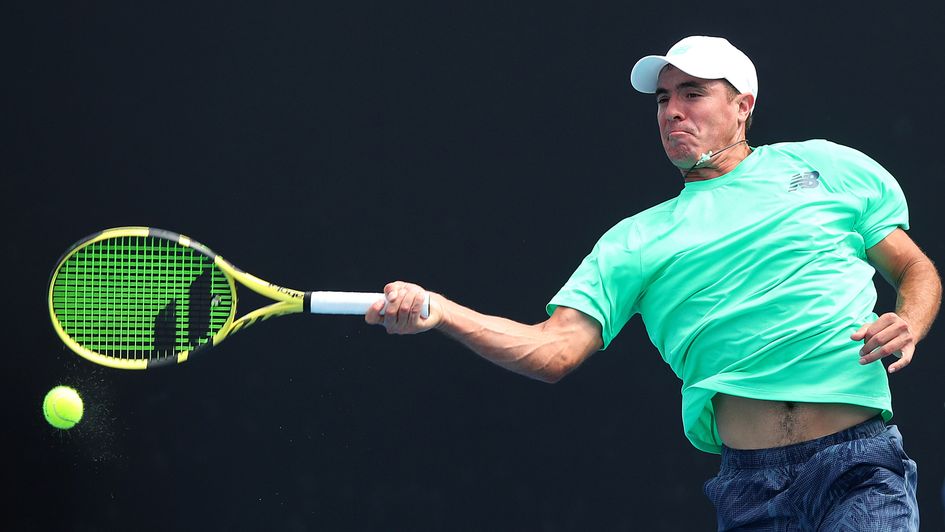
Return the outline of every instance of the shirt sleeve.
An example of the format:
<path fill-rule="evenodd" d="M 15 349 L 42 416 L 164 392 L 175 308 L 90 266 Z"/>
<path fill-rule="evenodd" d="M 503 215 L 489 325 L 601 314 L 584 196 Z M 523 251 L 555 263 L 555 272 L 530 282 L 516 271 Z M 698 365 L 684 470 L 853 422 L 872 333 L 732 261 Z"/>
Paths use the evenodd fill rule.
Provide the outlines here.
<path fill-rule="evenodd" d="M 601 238 L 564 285 L 547 305 L 546 310 L 550 316 L 559 305 L 575 309 L 597 320 L 601 324 L 603 348 L 605 349 L 637 310 L 637 304 L 643 284 L 642 279 L 640 251 L 633 237 L 633 224 L 631 218 L 614 227 Z"/>
<path fill-rule="evenodd" d="M 847 170 L 850 174 L 854 192 L 859 195 L 862 201 L 862 211 L 855 223 L 854 229 L 863 236 L 866 249 L 877 244 L 896 228 L 909 229 L 908 208 L 905 196 L 898 182 L 887 170 L 873 159 L 858 151 L 850 148 L 845 148 L 845 158 L 849 166 Z"/>

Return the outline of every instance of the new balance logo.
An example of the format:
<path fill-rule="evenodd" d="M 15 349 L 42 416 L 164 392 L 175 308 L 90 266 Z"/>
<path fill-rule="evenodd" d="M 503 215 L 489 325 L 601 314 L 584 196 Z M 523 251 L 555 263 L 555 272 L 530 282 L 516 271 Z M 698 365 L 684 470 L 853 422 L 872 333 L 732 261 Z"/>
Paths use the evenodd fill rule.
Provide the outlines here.
<path fill-rule="evenodd" d="M 804 172 L 792 176 L 789 187 L 789 191 L 795 191 L 801 188 L 817 188 L 820 184 L 819 179 L 820 175 L 818 171 L 813 171 L 809 172 Z"/>

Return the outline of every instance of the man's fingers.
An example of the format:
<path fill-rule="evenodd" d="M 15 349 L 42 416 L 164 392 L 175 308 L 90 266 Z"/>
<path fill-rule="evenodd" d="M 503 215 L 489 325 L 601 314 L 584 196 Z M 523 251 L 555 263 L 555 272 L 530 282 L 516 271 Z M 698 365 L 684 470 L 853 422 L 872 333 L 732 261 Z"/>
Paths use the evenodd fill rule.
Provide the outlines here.
<path fill-rule="evenodd" d="M 416 324 L 420 318 L 421 312 L 427 297 L 426 292 L 418 287 L 416 288 L 418 289 L 410 291 L 409 295 L 405 297 L 401 307 L 404 312 L 403 319 L 410 324 Z"/>
<path fill-rule="evenodd" d="M 400 282 L 396 282 L 385 285 L 385 298 L 384 307 L 382 312 L 383 318 L 383 324 L 391 333 L 391 328 L 396 324 L 398 303 L 398 300 L 400 296 Z"/>
<path fill-rule="evenodd" d="M 869 338 L 860 349 L 860 356 L 866 356 L 872 353 L 876 350 L 890 343 L 900 336 L 901 332 L 898 328 L 888 327 L 870 336 Z"/>
<path fill-rule="evenodd" d="M 381 323 L 382 319 L 381 313 L 386 305 L 386 298 L 384 299 L 380 299 L 369 307 L 369 308 L 365 315 L 365 320 L 367 323 L 372 325 Z"/>
<path fill-rule="evenodd" d="M 387 284 L 384 289 L 385 296 L 389 302 L 396 300 L 401 290 L 403 283 L 398 281 Z"/>
<path fill-rule="evenodd" d="M 851 336 L 851 340 L 858 341 L 864 339 L 867 332 L 871 324 L 869 323 L 863 325 L 855 332 Z"/>
<path fill-rule="evenodd" d="M 887 368 L 888 373 L 892 374 L 900 370 L 910 364 L 915 350 L 914 345 L 907 345 L 902 350 L 898 360 Z"/>
<path fill-rule="evenodd" d="M 911 332 L 908 323 L 899 316 L 893 313 L 885 313 L 875 322 L 863 327 L 851 336 L 855 341 L 858 337 L 863 340 L 864 344 L 859 351 L 860 359 L 860 364 L 869 364 L 886 357 L 892 355 L 899 359 L 890 364 L 890 372 L 898 371 L 910 363 L 915 347 L 915 339 Z"/>
<path fill-rule="evenodd" d="M 396 311 L 398 324 L 405 325 L 409 322 L 410 316 L 409 317 L 410 307 L 415 296 L 415 292 L 410 292 L 404 293 L 404 295 L 398 303 Z"/>
<path fill-rule="evenodd" d="M 869 352 L 865 354 L 861 353 L 860 364 L 867 364 L 897 353 L 901 353 L 906 346 L 911 344 L 908 338 L 896 337 L 895 338 L 883 344 L 879 345 Z"/>
<path fill-rule="evenodd" d="M 872 336 L 892 325 L 898 323 L 905 323 L 895 313 L 886 313 L 881 316 L 874 322 L 863 324 L 851 337 L 851 339 L 856 341 L 864 339 L 868 341 Z"/>
<path fill-rule="evenodd" d="M 863 341 L 864 344 L 859 351 L 860 358 L 859 363 L 864 365 L 872 363 L 891 355 L 897 358 L 888 366 L 887 370 L 890 374 L 899 371 L 910 364 L 915 350 L 915 338 L 907 322 L 895 313 L 886 313 L 879 317 L 875 322 L 864 324 L 849 337 L 854 341 Z"/>
<path fill-rule="evenodd" d="M 430 324 L 421 323 L 420 315 L 428 294 L 423 288 L 417 285 L 396 281 L 384 286 L 384 299 L 375 304 L 379 307 L 376 310 L 378 314 L 375 321 L 375 316 L 371 313 L 376 309 L 372 307 L 365 316 L 369 323 L 382 324 L 390 334 L 411 334 L 424 331 L 429 328 Z"/>

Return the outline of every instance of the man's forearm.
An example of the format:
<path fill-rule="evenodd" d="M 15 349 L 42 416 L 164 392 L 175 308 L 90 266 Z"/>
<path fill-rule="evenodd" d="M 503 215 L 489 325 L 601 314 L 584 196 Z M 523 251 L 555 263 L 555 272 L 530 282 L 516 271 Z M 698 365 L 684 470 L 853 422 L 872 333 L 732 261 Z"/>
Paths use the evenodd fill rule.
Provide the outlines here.
<path fill-rule="evenodd" d="M 940 307 L 942 292 L 942 286 L 940 277 L 933 263 L 926 259 L 917 261 L 909 265 L 903 272 L 897 284 L 897 296 L 896 313 L 908 323 L 917 341 L 922 340 L 928 333 Z"/>
<path fill-rule="evenodd" d="M 547 382 L 555 382 L 579 365 L 586 357 L 600 347 L 599 332 L 590 329 L 586 319 L 575 315 L 576 311 L 558 313 L 546 322 L 534 325 L 528 325 L 501 317 L 485 315 L 434 294 L 435 301 L 442 307 L 443 317 L 437 329 L 493 363 L 520 374 Z"/>

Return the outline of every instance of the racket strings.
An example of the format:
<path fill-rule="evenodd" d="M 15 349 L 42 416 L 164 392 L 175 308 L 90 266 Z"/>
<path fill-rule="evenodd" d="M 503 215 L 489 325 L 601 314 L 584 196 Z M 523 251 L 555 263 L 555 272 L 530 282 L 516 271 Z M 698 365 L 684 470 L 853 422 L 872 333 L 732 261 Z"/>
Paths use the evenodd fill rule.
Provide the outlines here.
<path fill-rule="evenodd" d="M 234 301 L 229 282 L 210 257 L 179 243 L 151 236 L 124 236 L 104 239 L 84 246 L 71 255 L 60 267 L 53 284 L 52 301 L 54 312 L 65 332 L 76 342 L 87 349 L 112 358 L 129 359 L 167 358 L 207 343 L 228 321 Z"/>

